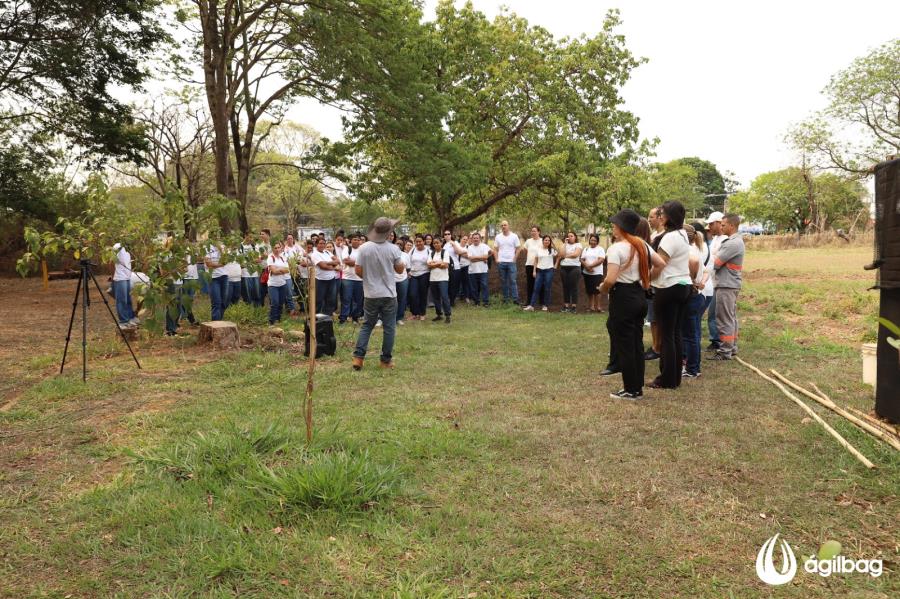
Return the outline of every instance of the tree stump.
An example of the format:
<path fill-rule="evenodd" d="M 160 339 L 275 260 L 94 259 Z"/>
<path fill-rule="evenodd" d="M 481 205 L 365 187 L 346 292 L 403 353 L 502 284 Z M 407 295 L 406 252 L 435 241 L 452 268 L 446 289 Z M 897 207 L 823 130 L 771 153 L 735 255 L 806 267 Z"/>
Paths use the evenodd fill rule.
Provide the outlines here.
<path fill-rule="evenodd" d="M 211 343 L 220 349 L 239 349 L 240 341 L 237 325 L 229 321 L 211 321 L 201 323 L 198 335 L 198 341 L 200 344 Z"/>

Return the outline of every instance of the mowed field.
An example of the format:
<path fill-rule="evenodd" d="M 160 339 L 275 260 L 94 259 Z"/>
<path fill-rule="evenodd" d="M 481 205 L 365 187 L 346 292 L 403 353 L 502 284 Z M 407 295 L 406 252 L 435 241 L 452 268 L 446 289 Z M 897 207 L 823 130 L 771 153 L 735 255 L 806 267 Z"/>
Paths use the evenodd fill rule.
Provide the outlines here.
<path fill-rule="evenodd" d="M 900 596 L 900 454 L 817 407 L 813 408 L 878 466 L 868 471 L 774 387 L 737 363 L 703 362 L 703 376 L 674 391 L 651 391 L 639 404 L 609 398 L 621 380 L 599 378 L 609 350 L 604 315 L 526 313 L 510 308 L 458 308 L 451 324 L 410 322 L 399 331 L 394 372 L 379 371 L 375 352 L 361 373 L 348 367 L 354 328 L 340 327 L 338 356 L 319 360 L 315 383 L 315 441 L 307 449 L 301 408 L 307 367 L 301 348 L 251 324 L 265 317 L 242 309 L 227 315 L 240 321 L 246 348 L 226 354 L 195 346 L 194 335 L 175 339 L 145 337 L 135 345 L 143 368 L 137 371 L 100 302 L 91 306 L 88 384 L 80 382 L 80 334 L 63 376 L 57 373 L 75 282 L 54 282 L 46 294 L 37 282 L 6 279 L 0 290 L 0 597 L 23 597 L 895 597 Z M 741 357 L 763 369 L 773 368 L 800 383 L 814 382 L 839 403 L 870 411 L 873 391 L 861 383 L 860 343 L 874 339 L 877 297 L 862 266 L 871 259 L 871 248 L 835 246 L 817 250 L 751 251 L 746 260 L 747 284 L 740 303 Z M 842 543 L 846 557 L 884 559 L 883 575 L 845 574 L 826 578 L 803 572 L 801 562 L 829 538 Z M 777 532 L 792 545 L 801 570 L 785 587 L 768 587 L 756 577 L 754 564 L 759 547 Z"/>

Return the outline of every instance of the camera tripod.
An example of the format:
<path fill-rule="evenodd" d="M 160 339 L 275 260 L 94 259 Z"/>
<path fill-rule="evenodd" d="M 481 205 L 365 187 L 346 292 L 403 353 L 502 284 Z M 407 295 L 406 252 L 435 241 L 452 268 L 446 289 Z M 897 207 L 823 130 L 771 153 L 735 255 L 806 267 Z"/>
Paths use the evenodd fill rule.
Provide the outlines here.
<path fill-rule="evenodd" d="M 79 298 L 81 298 L 82 314 L 82 379 L 86 382 L 87 366 L 86 350 L 87 346 L 87 311 L 90 306 L 89 281 L 93 282 L 110 315 L 117 330 L 120 334 L 139 370 L 141 367 L 131 347 L 129 342 L 121 328 L 115 315 L 112 310 L 91 269 L 92 265 L 89 260 L 83 259 L 79 261 L 80 267 L 80 277 L 76 288 L 72 311 L 70 318 L 64 351 L 60 367 L 60 375 L 64 368 Z"/>

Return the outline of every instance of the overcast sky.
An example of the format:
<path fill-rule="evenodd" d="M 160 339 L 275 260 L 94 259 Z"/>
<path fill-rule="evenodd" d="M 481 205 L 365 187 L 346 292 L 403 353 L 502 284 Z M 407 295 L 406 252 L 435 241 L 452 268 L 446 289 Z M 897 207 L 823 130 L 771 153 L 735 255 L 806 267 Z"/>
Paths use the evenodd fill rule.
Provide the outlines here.
<path fill-rule="evenodd" d="M 722 170 L 732 170 L 744 186 L 760 173 L 788 166 L 794 158 L 782 140 L 789 126 L 825 104 L 820 93 L 830 76 L 873 48 L 900 35 L 900 1 L 882 1 L 717 0 L 625 0 L 618 2 L 579 0 L 474 0 L 475 7 L 492 17 L 503 6 L 560 36 L 594 35 L 601 27 L 604 14 L 611 8 L 620 8 L 627 48 L 650 61 L 637 69 L 624 91 L 626 107 L 640 118 L 640 132 L 645 138 L 659 137 L 658 158 L 663 161 L 685 156 L 698 156 L 712 161 Z M 306 101 L 291 111 L 291 118 L 307 123 L 333 139 L 340 136 L 340 116 L 333 110 Z M 426 0 L 426 18 L 432 18 L 436 0 Z"/>

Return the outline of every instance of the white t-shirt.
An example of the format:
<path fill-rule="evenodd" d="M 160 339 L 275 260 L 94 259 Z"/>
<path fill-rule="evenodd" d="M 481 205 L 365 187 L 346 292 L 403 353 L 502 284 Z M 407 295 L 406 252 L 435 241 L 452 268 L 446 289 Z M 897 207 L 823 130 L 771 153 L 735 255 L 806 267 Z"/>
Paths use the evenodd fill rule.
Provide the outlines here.
<path fill-rule="evenodd" d="M 270 272 L 268 282 L 268 287 L 280 287 L 286 285 L 288 274 L 274 274 Z M 288 268 L 288 263 L 284 256 L 283 251 L 280 256 L 276 257 L 272 254 L 270 254 L 267 260 L 267 266 L 275 266 L 281 268 Z"/>
<path fill-rule="evenodd" d="M 460 267 L 460 259 L 458 255 L 452 242 L 444 245 L 443 250 L 450 260 L 450 268 L 457 271 Z"/>
<path fill-rule="evenodd" d="M 124 247 L 120 247 L 116 255 L 116 259 L 115 270 L 113 278 L 114 281 L 130 281 L 131 279 L 132 266 L 131 261 L 131 255 Z"/>
<path fill-rule="evenodd" d="M 303 248 L 302 253 L 298 259 L 298 274 L 301 279 L 309 279 L 309 269 L 307 265 L 303 265 L 309 258 L 313 250 L 307 251 Z"/>
<path fill-rule="evenodd" d="M 214 245 L 210 245 L 207 251 L 206 258 L 213 262 L 220 263 L 221 255 L 219 248 Z M 212 278 L 216 278 L 229 275 L 225 266 L 215 267 L 211 274 Z"/>
<path fill-rule="evenodd" d="M 488 257 L 490 250 L 487 244 L 481 242 L 477 245 L 470 245 L 466 248 L 468 256 L 471 258 L 484 258 Z M 488 261 L 478 261 L 476 262 L 471 262 L 469 269 L 469 274 L 482 274 L 488 272 Z"/>
<path fill-rule="evenodd" d="M 574 244 L 564 243 L 564 256 L 567 256 L 572 253 L 577 251 L 579 249 L 583 249 L 581 243 L 576 241 Z M 572 258 L 564 257 L 559 264 L 562 266 L 580 266 L 580 257 L 576 257 Z"/>
<path fill-rule="evenodd" d="M 240 264 L 237 262 L 230 262 L 224 265 L 224 269 L 226 270 L 229 282 L 240 282 L 242 274 L 241 271 L 242 270 Z"/>
<path fill-rule="evenodd" d="M 536 252 L 537 266 L 537 270 L 542 270 L 553 269 L 555 265 L 555 260 L 558 255 L 558 251 L 553 247 L 551 247 L 550 252 L 542 248 Z"/>
<path fill-rule="evenodd" d="M 404 252 L 401 252 L 401 259 L 404 264 L 404 269 L 402 273 L 395 273 L 395 282 L 401 282 L 408 279 L 408 275 L 407 270 L 410 268 L 411 264 L 410 258 L 408 254 Z"/>
<path fill-rule="evenodd" d="M 509 235 L 505 235 L 501 232 L 495 236 L 495 248 L 498 253 L 498 262 L 505 263 L 510 262 L 514 262 L 516 250 L 521 245 L 517 234 L 510 232 Z"/>
<path fill-rule="evenodd" d="M 198 280 L 199 278 L 197 264 L 193 263 L 191 258 L 189 255 L 186 260 L 187 260 L 187 269 L 185 274 L 183 277 L 184 280 Z"/>
<path fill-rule="evenodd" d="M 410 258 L 410 270 L 409 274 L 412 276 L 420 276 L 429 272 L 429 269 L 426 263 L 430 260 L 431 250 L 426 247 L 421 250 L 415 248 L 408 254 Z"/>
<path fill-rule="evenodd" d="M 589 246 L 583 250 L 581 255 L 582 267 L 582 273 L 589 275 L 602 275 L 604 271 L 602 262 L 598 265 L 592 268 L 587 268 L 583 265 L 587 262 L 592 263 L 605 257 L 606 253 L 603 247 L 598 245 L 594 247 Z"/>
<path fill-rule="evenodd" d="M 631 257 L 634 250 L 628 242 L 620 241 L 612 244 L 608 249 L 606 255 L 608 264 L 617 264 L 620 268 L 615 283 L 629 283 L 640 282 L 640 272 L 638 256 Z M 655 251 L 647 245 L 648 251 L 651 258 Z M 631 261 L 626 268 L 623 266 Z"/>
<path fill-rule="evenodd" d="M 714 260 L 723 241 L 729 237 L 726 235 L 715 235 L 710 241 L 709 246 L 712 253 L 712 260 Z"/>
<path fill-rule="evenodd" d="M 292 258 L 298 258 L 304 253 L 301 247 L 295 243 L 293 246 L 289 246 L 285 245 L 282 250 L 281 255 L 285 261 L 289 261 Z"/>
<path fill-rule="evenodd" d="M 334 256 L 327 250 L 320 252 L 316 249 L 310 254 L 309 259 L 312 264 L 317 266 L 321 261 L 331 262 Z M 316 268 L 316 273 L 315 278 L 318 280 L 332 280 L 337 278 L 337 272 L 334 270 L 328 270 L 321 268 Z"/>
<path fill-rule="evenodd" d="M 433 262 L 440 262 L 448 264 L 448 268 L 443 268 L 437 267 L 431 268 L 430 282 L 449 281 L 450 260 L 449 255 L 446 249 L 443 249 L 439 252 L 434 253 L 430 256 L 429 260 Z"/>
<path fill-rule="evenodd" d="M 708 277 L 705 284 L 700 294 L 711 298 L 714 294 L 714 259 L 712 258 L 710 249 L 708 245 L 704 246 L 705 248 L 702 252 L 692 244 L 691 249 L 691 255 L 697 258 L 699 265 L 698 273 L 696 278 L 696 282 L 700 282 L 703 278 L 704 272 L 708 273 Z"/>
<path fill-rule="evenodd" d="M 343 265 L 343 280 L 362 281 L 362 278 L 356 275 L 354 266 Z M 351 246 L 344 245 L 342 260 L 349 258 L 354 258 L 358 253 L 359 248 L 354 250 Z"/>
<path fill-rule="evenodd" d="M 543 241 L 540 237 L 536 239 L 530 237 L 524 242 L 524 246 L 527 253 L 526 256 L 526 265 L 531 265 L 534 263 L 534 259 L 537 252 L 543 248 Z"/>
<path fill-rule="evenodd" d="M 241 244 L 241 252 L 244 254 L 249 254 L 255 251 L 255 247 L 250 244 Z M 255 269 L 253 275 L 247 267 L 241 267 L 241 277 L 249 277 L 257 275 Z"/>
<path fill-rule="evenodd" d="M 677 230 L 666 233 L 658 247 L 658 251 L 663 251 L 670 257 L 666 266 L 651 285 L 657 288 L 668 288 L 678 284 L 692 284 L 689 271 L 690 244 L 684 230 Z"/>

